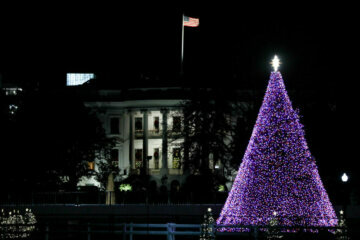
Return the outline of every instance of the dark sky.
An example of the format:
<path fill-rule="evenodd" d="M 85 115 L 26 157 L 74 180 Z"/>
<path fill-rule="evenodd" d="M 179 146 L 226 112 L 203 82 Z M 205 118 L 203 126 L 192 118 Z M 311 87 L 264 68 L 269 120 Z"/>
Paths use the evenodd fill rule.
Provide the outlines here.
<path fill-rule="evenodd" d="M 45 5 L 15 6 L 11 8 L 1 8 L 0 57 L 0 72 L 3 76 L 4 81 L 41 81 L 49 85 L 59 86 L 63 84 L 66 72 L 92 72 L 109 76 L 112 80 L 126 83 L 126 79 L 144 73 L 159 75 L 166 79 L 174 79 L 180 70 L 181 16 L 183 12 L 188 16 L 200 18 L 200 28 L 185 28 L 185 74 L 197 77 L 191 84 L 206 85 L 210 80 L 217 80 L 219 85 L 238 86 L 246 85 L 255 88 L 265 89 L 271 68 L 269 63 L 274 54 L 278 54 L 283 63 L 280 68 L 288 89 L 296 90 L 307 89 L 311 91 L 321 104 L 335 104 L 342 117 L 335 115 L 329 120 L 326 137 L 333 137 L 322 145 L 322 149 L 338 147 L 336 153 L 340 161 L 348 160 L 354 156 L 356 145 L 354 141 L 346 142 L 337 139 L 348 139 L 352 117 L 346 114 L 350 101 L 345 101 L 342 97 L 347 88 L 339 85 L 339 76 L 343 72 L 337 65 L 346 45 L 351 44 L 348 40 L 348 35 L 339 32 L 340 17 L 323 6 L 318 9 L 305 6 L 301 8 L 297 6 L 287 9 L 271 5 L 260 10 L 259 6 L 251 9 L 240 5 L 193 5 L 177 7 L 159 6 L 145 6 L 135 2 L 130 6 L 125 2 L 118 5 Z M 316 126 L 321 126 L 321 121 L 317 120 Z M 335 164 L 335 156 L 331 164 Z"/>
<path fill-rule="evenodd" d="M 278 54 L 284 63 L 281 68 L 282 72 L 292 79 L 290 82 L 314 85 L 331 85 L 335 81 L 330 73 L 332 57 L 339 49 L 336 45 L 337 35 L 330 15 L 313 12 L 296 12 L 297 8 L 285 10 L 273 6 L 273 11 L 260 11 L 256 8 L 252 10 L 244 6 L 229 5 L 197 6 L 193 5 L 179 7 L 132 5 L 109 6 L 87 5 L 43 5 L 15 6 L 10 9 L 2 8 L 0 51 L 0 71 L 6 79 L 17 79 L 32 76 L 51 82 L 59 81 L 65 72 L 74 71 L 89 71 L 102 73 L 133 74 L 150 72 L 154 74 L 175 76 L 180 70 L 181 16 L 183 12 L 190 16 L 200 18 L 200 28 L 185 28 L 185 71 L 189 74 L 206 74 L 219 77 L 262 84 L 270 70 L 269 62 L 274 54 Z"/>

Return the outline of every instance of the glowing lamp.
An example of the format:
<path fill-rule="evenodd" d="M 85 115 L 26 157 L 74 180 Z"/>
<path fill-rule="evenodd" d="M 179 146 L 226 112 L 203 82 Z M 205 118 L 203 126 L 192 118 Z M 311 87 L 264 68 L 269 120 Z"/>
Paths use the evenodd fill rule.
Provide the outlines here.
<path fill-rule="evenodd" d="M 342 182 L 347 182 L 349 178 L 346 173 L 344 173 L 341 178 Z"/>

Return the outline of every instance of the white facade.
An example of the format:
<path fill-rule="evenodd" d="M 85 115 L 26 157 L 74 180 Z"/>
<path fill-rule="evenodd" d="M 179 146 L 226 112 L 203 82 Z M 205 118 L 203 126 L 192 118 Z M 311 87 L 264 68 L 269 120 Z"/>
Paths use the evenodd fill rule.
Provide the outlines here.
<path fill-rule="evenodd" d="M 147 155 L 150 159 L 147 163 L 147 170 L 152 179 L 160 183 L 162 177 L 166 176 L 169 181 L 174 180 L 182 182 L 181 155 L 180 146 L 183 141 L 181 138 L 170 138 L 166 130 L 173 130 L 174 124 L 174 120 L 177 128 L 182 127 L 181 119 L 181 113 L 180 104 L 182 100 L 139 100 L 133 101 L 86 102 L 85 105 L 98 113 L 98 116 L 103 125 L 108 137 L 113 137 L 117 139 L 117 144 L 114 149 L 114 156 L 116 156 L 121 177 L 125 178 L 132 173 L 139 174 L 143 161 L 142 161 Z M 84 178 L 78 185 L 90 185 L 99 186 L 100 184 L 93 178 Z M 96 160 L 95 162 L 95 172 L 96 170 Z"/>

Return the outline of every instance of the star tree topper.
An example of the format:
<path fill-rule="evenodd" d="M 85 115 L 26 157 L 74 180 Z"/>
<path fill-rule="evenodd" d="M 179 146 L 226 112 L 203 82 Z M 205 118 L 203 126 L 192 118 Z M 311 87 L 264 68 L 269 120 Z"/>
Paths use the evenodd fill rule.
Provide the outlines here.
<path fill-rule="evenodd" d="M 276 56 L 278 55 L 275 55 L 271 62 L 271 64 L 273 67 L 275 72 L 277 71 L 279 66 L 280 66 L 281 63 L 278 57 Z"/>

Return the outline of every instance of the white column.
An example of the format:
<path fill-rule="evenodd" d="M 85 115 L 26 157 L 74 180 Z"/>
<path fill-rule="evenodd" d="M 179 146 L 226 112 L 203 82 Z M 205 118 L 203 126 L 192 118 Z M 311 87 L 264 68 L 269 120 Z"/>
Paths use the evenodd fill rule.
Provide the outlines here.
<path fill-rule="evenodd" d="M 148 111 L 146 110 L 142 110 L 143 116 L 143 168 L 144 174 L 148 174 L 148 159 L 147 161 L 148 153 Z"/>
<path fill-rule="evenodd" d="M 133 114 L 132 110 L 130 110 L 128 111 L 129 119 L 129 162 L 130 170 L 131 172 L 134 168 L 135 170 L 134 155 L 134 129 L 133 118 Z"/>
<path fill-rule="evenodd" d="M 163 109 L 161 110 L 162 116 L 162 166 L 160 171 L 161 175 L 168 174 L 168 148 L 167 123 L 168 110 L 167 109 Z"/>

